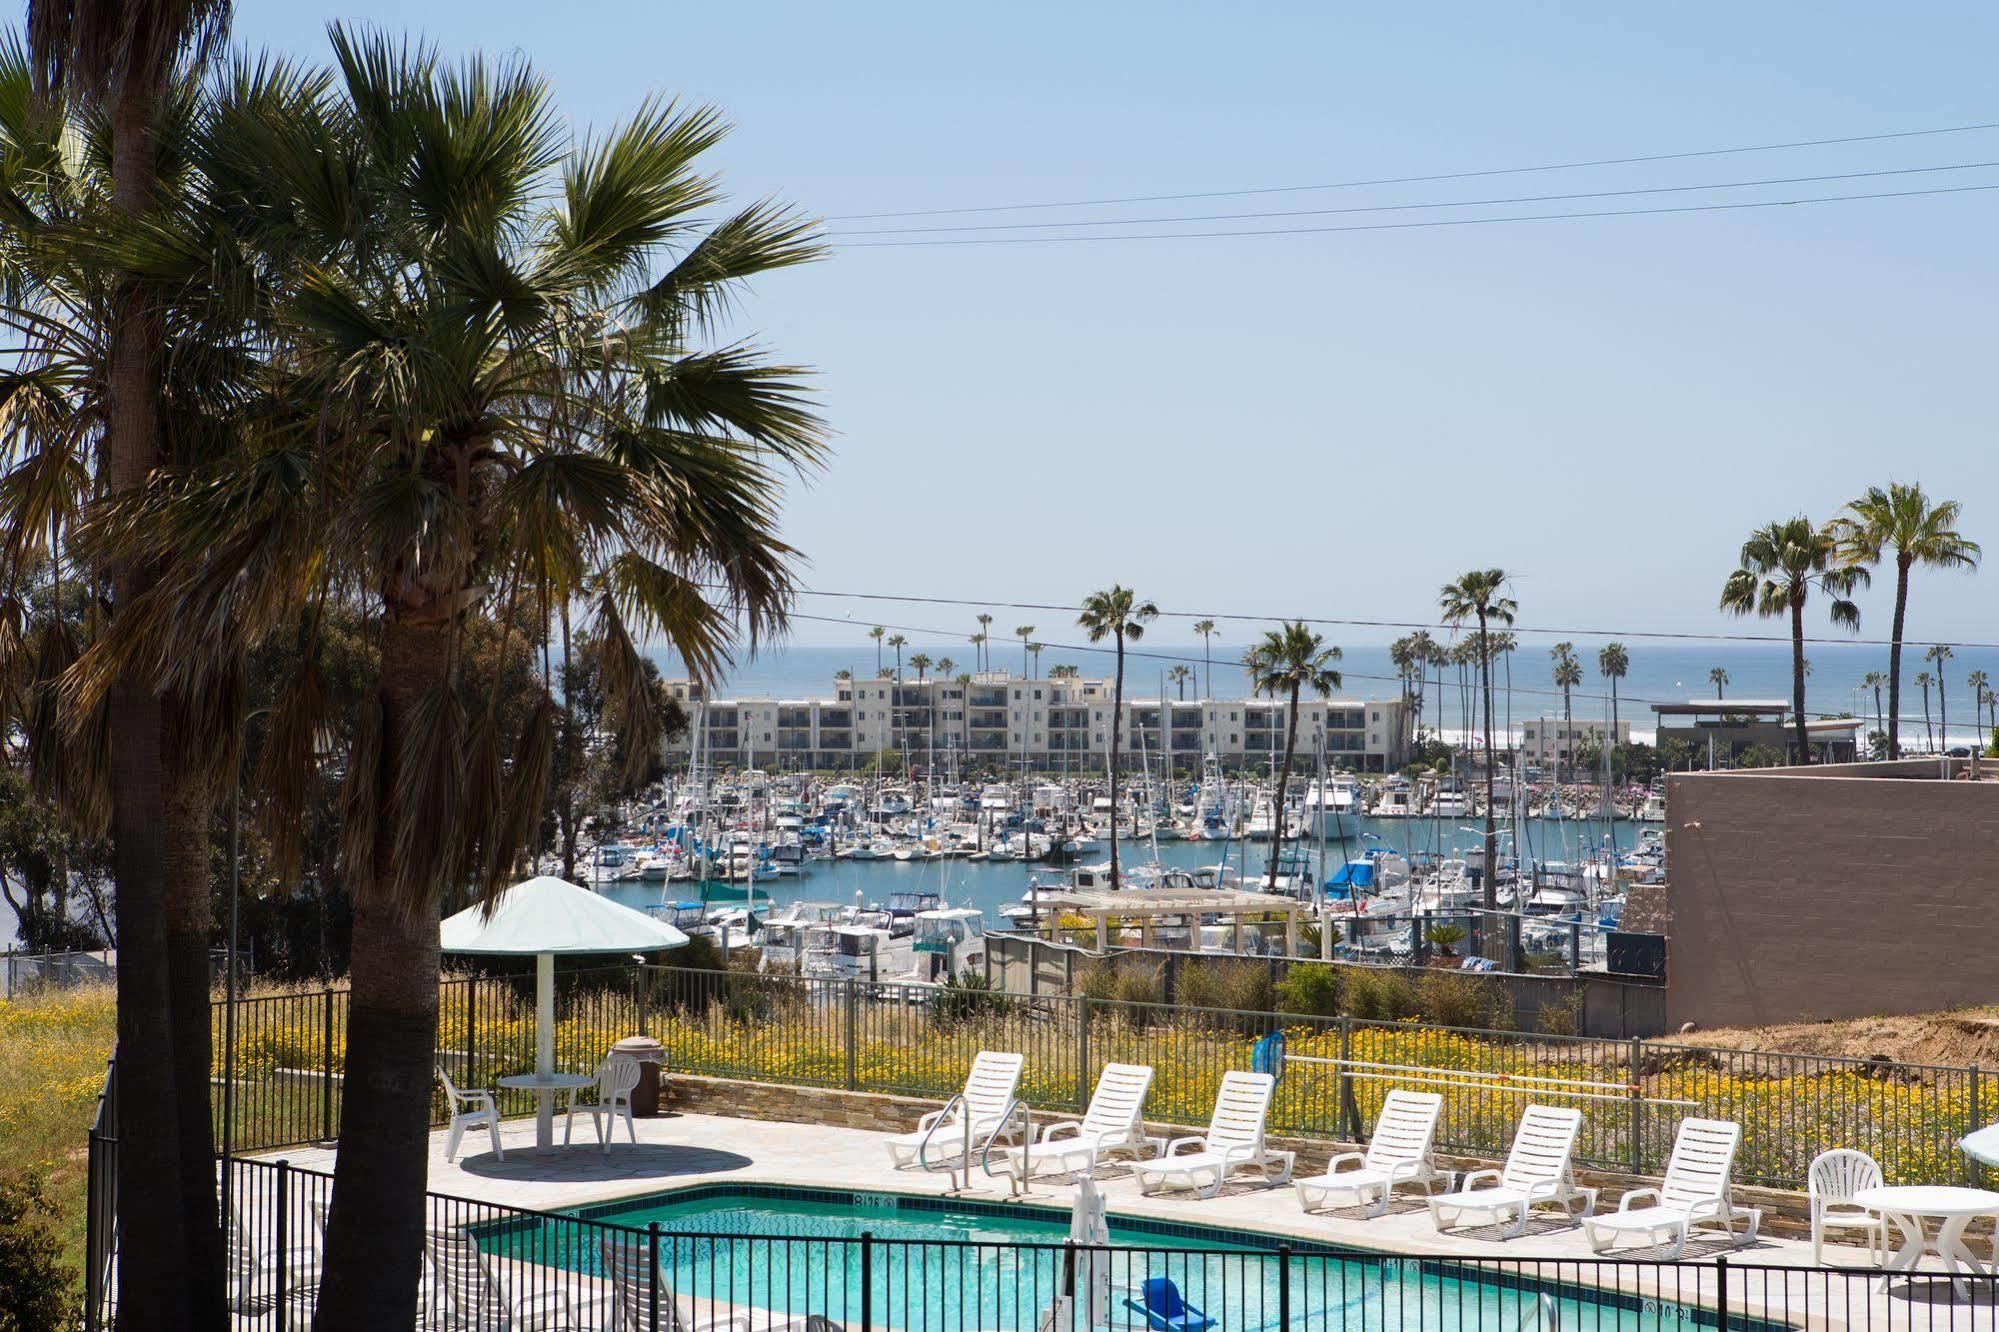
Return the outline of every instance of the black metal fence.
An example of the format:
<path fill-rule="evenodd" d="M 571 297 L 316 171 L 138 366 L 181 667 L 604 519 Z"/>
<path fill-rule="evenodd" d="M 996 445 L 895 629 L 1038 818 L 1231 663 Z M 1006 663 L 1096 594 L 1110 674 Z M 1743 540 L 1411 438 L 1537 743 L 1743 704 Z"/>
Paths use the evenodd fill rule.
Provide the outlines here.
<path fill-rule="evenodd" d="M 543 1326 L 644 1331 L 711 1326 L 749 1332 L 953 1332 L 1165 1326 L 1180 1312 L 1220 1332 L 1302 1329 L 1450 1329 L 1461 1332 L 1579 1329 L 1637 1332 L 1698 1327 L 1754 1332 L 1839 1325 L 1852 1329 L 1965 1329 L 1991 1326 L 1996 1279 L 1976 1276 L 1957 1289 L 1939 1275 L 1897 1279 L 1885 1290 L 1871 1271 L 1791 1268 L 1729 1260 L 1483 1259 L 1373 1254 L 1238 1230 L 1205 1242 L 1153 1243 L 1142 1227 L 1110 1244 L 1060 1239 L 1068 1214 L 1051 1209 L 790 1190 L 802 1207 L 784 1218 L 788 1233 L 731 1233 L 709 1228 L 733 1218 L 727 1207 L 684 1222 L 661 1221 L 656 1197 L 548 1213 L 441 1194 L 425 1195 L 425 1245 L 414 1325 L 471 1328 Z M 275 1162 L 233 1161 L 227 1297 L 234 1313 L 275 1329 L 309 1328 L 317 1297 L 332 1176 Z M 915 1238 L 906 1233 L 948 1207 L 950 1228 L 982 1238 Z M 117 1299 L 93 1305 L 92 1327 L 110 1327 Z"/>

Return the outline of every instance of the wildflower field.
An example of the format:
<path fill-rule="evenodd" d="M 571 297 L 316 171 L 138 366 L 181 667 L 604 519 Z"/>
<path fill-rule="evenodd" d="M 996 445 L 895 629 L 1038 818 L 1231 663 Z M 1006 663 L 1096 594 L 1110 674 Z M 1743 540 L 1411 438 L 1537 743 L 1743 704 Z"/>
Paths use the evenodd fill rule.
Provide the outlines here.
<path fill-rule="evenodd" d="M 84 1236 L 84 1196 L 87 1173 L 87 1134 L 115 1039 L 115 1000 L 110 986 L 91 986 L 24 997 L 18 1002 L 0 1002 L 0 1178 L 11 1180 L 40 1176 L 57 1211 L 62 1236 L 73 1265 L 81 1260 Z"/>

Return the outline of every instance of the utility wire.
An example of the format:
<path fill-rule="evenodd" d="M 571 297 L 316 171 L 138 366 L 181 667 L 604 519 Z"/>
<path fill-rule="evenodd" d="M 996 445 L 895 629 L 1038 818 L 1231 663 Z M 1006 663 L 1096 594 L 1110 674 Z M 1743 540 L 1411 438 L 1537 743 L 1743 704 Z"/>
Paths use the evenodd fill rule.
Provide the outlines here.
<path fill-rule="evenodd" d="M 1831 196 L 1808 196 L 1771 200 L 1614 210 L 1605 210 L 1314 227 L 1240 229 L 1209 231 L 1016 237 L 955 237 L 932 240 L 867 240 L 844 242 L 843 249 L 1059 244 L 1297 235 L 1457 227 L 1515 223 L 1720 212 L 1860 201 L 1965 194 L 1999 189 L 1999 183 Z"/>
<path fill-rule="evenodd" d="M 828 240 L 852 236 L 917 235 L 990 231 L 1021 231 L 1100 226 L 1139 226 L 1500 206 L 1789 185 L 1986 169 L 1999 166 L 1999 160 L 1920 167 L 1884 169 L 1830 174 L 1586 192 L 1431 202 L 1420 202 L 1313 209 L 1072 220 L 1020 223 L 973 223 L 926 227 L 897 227 L 825 232 Z"/>
<path fill-rule="evenodd" d="M 1999 121 L 1905 131 L 1554 163 L 1324 183 L 1058 201 L 1050 201 L 831 215 L 827 221 L 850 221 L 1166 202 L 1304 192 L 1482 178 L 1494 176 L 1648 163 L 1958 134 L 1999 128 Z"/>

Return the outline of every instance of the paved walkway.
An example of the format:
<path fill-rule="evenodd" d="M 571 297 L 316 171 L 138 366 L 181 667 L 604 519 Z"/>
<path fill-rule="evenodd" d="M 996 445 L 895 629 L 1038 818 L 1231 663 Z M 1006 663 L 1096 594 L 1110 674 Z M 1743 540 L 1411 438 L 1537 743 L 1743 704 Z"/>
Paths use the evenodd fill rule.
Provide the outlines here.
<path fill-rule="evenodd" d="M 1793 1270 L 1812 1266 L 1809 1243 L 1761 1235 L 1749 1246 L 1702 1238 L 1689 1245 L 1674 1288 L 1655 1290 L 1652 1269 L 1629 1266 L 1591 1268 L 1593 1256 L 1580 1229 L 1550 1210 L 1520 1239 L 1508 1240 L 1493 1226 L 1439 1234 L 1415 1191 L 1377 1219 L 1352 1210 L 1306 1215 L 1293 1189 L 1235 1183 L 1212 1201 L 1181 1193 L 1143 1196 L 1123 1167 L 1109 1167 L 1099 1176 L 1113 1213 L 1185 1223 L 1232 1227 L 1313 1242 L 1405 1255 L 1521 1262 L 1582 1262 L 1560 1268 L 1561 1279 L 1611 1285 L 1686 1302 L 1713 1303 L 1716 1257 L 1726 1253 L 1731 1270 L 1730 1301 L 1735 1314 L 1758 1312 L 1795 1325 L 1999 1330 L 1988 1288 L 1977 1287 L 1971 1302 L 1953 1302 L 1946 1281 L 1895 1279 L 1883 1293 L 1878 1281 Z M 639 1144 L 619 1141 L 607 1155 L 592 1142 L 536 1153 L 531 1119 L 509 1121 L 503 1129 L 504 1162 L 494 1157 L 483 1134 L 468 1134 L 456 1164 L 444 1160 L 444 1133 L 432 1134 L 429 1187 L 436 1194 L 544 1211 L 704 1183 L 731 1182 L 935 1195 L 949 1195 L 952 1183 L 944 1171 L 893 1170 L 881 1134 L 863 1130 L 683 1114 L 638 1121 Z M 1043 1180 L 1022 1201 L 1068 1210 L 1075 1190 L 1061 1181 Z M 1005 1183 L 974 1172 L 971 1188 L 954 1196 L 975 1200 L 1008 1201 Z M 278 1153 L 295 1166 L 330 1172 L 333 1150 L 307 1149 Z M 1827 1263 L 1858 1270 L 1868 1263 L 1864 1249 L 1827 1245 Z M 1665 1249 L 1618 1249 L 1620 1259 L 1660 1260 Z"/>

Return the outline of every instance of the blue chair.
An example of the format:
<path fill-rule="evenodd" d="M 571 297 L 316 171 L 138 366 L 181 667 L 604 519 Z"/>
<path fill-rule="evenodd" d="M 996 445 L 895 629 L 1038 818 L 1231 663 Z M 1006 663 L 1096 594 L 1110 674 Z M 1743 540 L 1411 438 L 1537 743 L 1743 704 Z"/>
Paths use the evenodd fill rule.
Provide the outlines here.
<path fill-rule="evenodd" d="M 1170 1278 L 1154 1277 L 1143 1281 L 1139 1300 L 1125 1299 L 1125 1306 L 1140 1315 L 1152 1332 L 1206 1332 L 1217 1323 L 1199 1309 L 1185 1303 L 1175 1283 Z"/>

